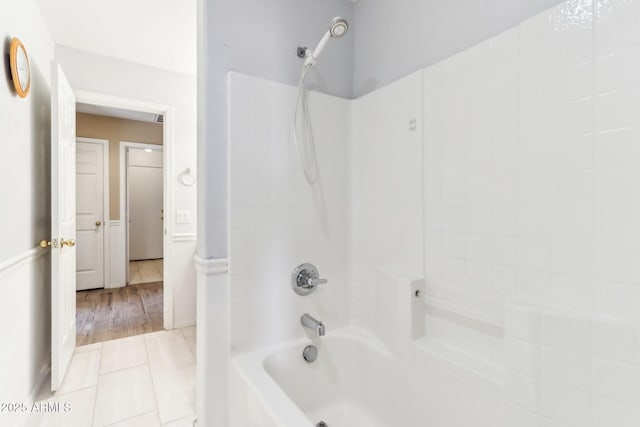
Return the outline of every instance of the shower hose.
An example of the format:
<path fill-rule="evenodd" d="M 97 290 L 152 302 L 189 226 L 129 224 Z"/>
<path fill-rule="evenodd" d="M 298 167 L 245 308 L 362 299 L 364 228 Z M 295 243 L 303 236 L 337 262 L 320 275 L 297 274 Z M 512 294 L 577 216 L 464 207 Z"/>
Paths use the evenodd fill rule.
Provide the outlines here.
<path fill-rule="evenodd" d="M 293 137 L 304 174 L 306 179 L 309 184 L 315 184 L 317 180 L 317 172 L 316 155 L 314 138 L 307 100 L 306 91 L 304 85 L 304 81 L 311 65 L 305 65 L 303 68 L 298 88 L 293 120 Z M 301 142 L 298 133 L 298 114 L 302 105 L 302 112 L 303 142 Z M 305 140 L 308 141 L 306 149 L 301 145 Z"/>

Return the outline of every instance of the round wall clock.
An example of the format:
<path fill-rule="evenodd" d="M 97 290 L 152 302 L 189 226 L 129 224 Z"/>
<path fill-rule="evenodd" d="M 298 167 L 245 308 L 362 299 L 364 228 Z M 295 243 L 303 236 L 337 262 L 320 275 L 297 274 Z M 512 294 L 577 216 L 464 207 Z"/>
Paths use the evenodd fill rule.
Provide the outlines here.
<path fill-rule="evenodd" d="M 28 55 L 25 48 L 19 39 L 15 38 L 11 41 L 10 50 L 10 66 L 13 82 L 17 93 L 21 98 L 25 98 L 29 94 L 31 80 L 30 79 L 30 69 Z"/>

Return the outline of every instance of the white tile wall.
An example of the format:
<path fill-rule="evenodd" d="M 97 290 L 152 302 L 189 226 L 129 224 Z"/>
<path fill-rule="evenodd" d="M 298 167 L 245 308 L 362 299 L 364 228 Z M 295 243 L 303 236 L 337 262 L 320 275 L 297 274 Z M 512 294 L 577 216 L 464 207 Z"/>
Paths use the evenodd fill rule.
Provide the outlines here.
<path fill-rule="evenodd" d="M 230 96 L 230 259 L 231 319 L 232 346 L 234 350 L 246 349 L 270 342 L 304 335 L 299 319 L 307 311 L 324 322 L 329 329 L 344 325 L 348 316 L 348 292 L 347 269 L 349 240 L 348 227 L 348 209 L 351 111 L 348 100 L 310 92 L 309 105 L 314 132 L 320 180 L 317 186 L 310 186 L 305 180 L 290 133 L 297 88 L 231 72 L 229 76 Z M 305 262 L 311 262 L 329 282 L 307 297 L 297 296 L 291 288 L 290 279 L 294 267 Z"/>
<path fill-rule="evenodd" d="M 528 20 L 517 27 L 424 71 L 424 135 L 425 271 L 428 294 L 504 324 L 505 388 L 512 418 L 515 413 L 537 426 L 600 426 L 629 424 L 638 411 L 638 345 L 640 322 L 640 162 L 637 137 L 640 131 L 640 32 L 640 0 L 571 0 Z M 440 337 L 456 345 L 456 337 L 446 330 Z M 485 304 L 489 298 L 497 305 Z"/>
<path fill-rule="evenodd" d="M 422 72 L 417 72 L 395 83 L 353 102 L 353 135 L 350 174 L 353 183 L 351 232 L 352 236 L 351 268 L 353 319 L 357 324 L 370 325 L 375 316 L 376 283 L 381 272 L 407 276 L 422 277 L 423 234 L 422 229 L 423 216 L 422 197 Z M 444 243 L 449 251 L 459 251 L 463 249 L 454 235 Z"/>

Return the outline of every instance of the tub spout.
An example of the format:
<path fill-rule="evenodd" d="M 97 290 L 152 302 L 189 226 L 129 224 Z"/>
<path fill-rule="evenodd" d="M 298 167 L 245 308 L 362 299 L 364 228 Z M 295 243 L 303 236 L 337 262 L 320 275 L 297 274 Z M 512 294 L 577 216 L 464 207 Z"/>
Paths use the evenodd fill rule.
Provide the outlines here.
<path fill-rule="evenodd" d="M 317 320 L 307 313 L 301 316 L 300 321 L 303 326 L 312 330 L 319 336 L 325 336 L 325 327 L 322 321 Z"/>

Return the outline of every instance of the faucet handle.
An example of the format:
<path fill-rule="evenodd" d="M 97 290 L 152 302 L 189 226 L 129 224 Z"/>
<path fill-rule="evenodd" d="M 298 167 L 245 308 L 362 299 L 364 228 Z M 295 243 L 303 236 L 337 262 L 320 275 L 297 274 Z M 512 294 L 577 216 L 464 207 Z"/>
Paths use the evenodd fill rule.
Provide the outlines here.
<path fill-rule="evenodd" d="M 308 286 L 316 288 L 315 287 L 321 284 L 325 284 L 328 282 L 327 279 L 325 279 L 309 277 L 307 280 L 307 282 Z"/>
<path fill-rule="evenodd" d="M 317 268 L 311 264 L 306 263 L 298 266 L 293 272 L 291 279 L 291 284 L 294 291 L 299 295 L 305 296 L 312 293 L 318 285 L 327 283 L 327 280 L 319 278 L 319 274 Z"/>

